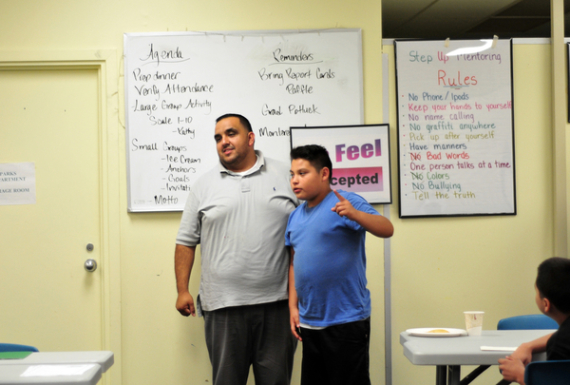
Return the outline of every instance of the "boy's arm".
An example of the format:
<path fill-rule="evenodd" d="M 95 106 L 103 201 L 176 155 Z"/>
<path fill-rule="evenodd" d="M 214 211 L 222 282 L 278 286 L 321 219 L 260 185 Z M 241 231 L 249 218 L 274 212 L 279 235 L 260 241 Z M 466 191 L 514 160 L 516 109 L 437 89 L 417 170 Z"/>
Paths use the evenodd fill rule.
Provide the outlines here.
<path fill-rule="evenodd" d="M 532 361 L 532 353 L 537 353 L 546 351 L 546 345 L 552 334 L 549 334 L 529 342 L 521 344 L 511 356 L 515 359 L 521 360 L 525 366 Z"/>
<path fill-rule="evenodd" d="M 504 380 L 517 383 L 521 385 L 525 385 L 524 381 L 525 365 L 520 360 L 512 358 L 512 356 L 508 356 L 503 359 L 499 359 L 499 368 Z"/>
<path fill-rule="evenodd" d="M 355 209 L 350 202 L 335 190 L 332 190 L 339 200 L 339 201 L 331 210 L 336 212 L 338 215 L 346 217 L 351 220 L 356 222 L 366 230 L 377 237 L 388 238 L 392 236 L 394 231 L 392 223 L 386 218 L 384 216 L 371 214 Z"/>
<path fill-rule="evenodd" d="M 546 345 L 552 334 L 547 335 L 526 343 L 521 344 L 513 354 L 503 359 L 499 359 L 499 367 L 505 380 L 519 383 L 519 384 L 524 385 L 524 379 L 525 367 L 532 361 L 532 354 L 542 352 L 546 350 Z"/>
<path fill-rule="evenodd" d="M 289 280 L 289 299 L 290 321 L 290 325 L 292 333 L 299 341 L 303 340 L 298 332 L 300 329 L 300 324 L 297 293 L 295 287 L 295 282 L 293 262 L 294 258 L 294 251 L 293 247 L 289 247 L 290 253 Z"/>

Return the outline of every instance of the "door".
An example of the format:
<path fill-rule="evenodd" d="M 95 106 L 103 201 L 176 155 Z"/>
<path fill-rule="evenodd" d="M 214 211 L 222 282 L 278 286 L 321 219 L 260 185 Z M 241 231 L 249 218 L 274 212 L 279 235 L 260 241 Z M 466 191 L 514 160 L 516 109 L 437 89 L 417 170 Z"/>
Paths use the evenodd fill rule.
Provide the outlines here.
<path fill-rule="evenodd" d="M 99 148 L 100 144 L 98 106 L 98 75 L 96 69 L 0 69 L 0 163 L 34 162 L 35 166 L 36 184 L 36 203 L 24 205 L 0 205 L 0 341 L 33 345 L 43 351 L 100 350 L 102 345 L 101 266 L 91 274 L 84 269 L 86 259 L 99 260 L 101 234 Z M 88 244 L 93 245 L 93 251 L 88 251 Z"/>

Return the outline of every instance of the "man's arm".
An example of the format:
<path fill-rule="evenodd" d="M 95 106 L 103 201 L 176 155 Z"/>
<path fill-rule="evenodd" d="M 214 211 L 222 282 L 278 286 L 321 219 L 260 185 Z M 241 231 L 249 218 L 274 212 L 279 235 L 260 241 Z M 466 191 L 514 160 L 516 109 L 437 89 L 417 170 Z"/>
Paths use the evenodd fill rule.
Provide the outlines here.
<path fill-rule="evenodd" d="M 183 316 L 196 315 L 194 301 L 188 287 L 195 256 L 195 246 L 191 247 L 178 244 L 177 243 L 175 251 L 175 272 L 178 297 L 176 303 L 176 308 Z"/>
<path fill-rule="evenodd" d="M 331 210 L 336 212 L 338 215 L 346 217 L 351 220 L 356 222 L 366 230 L 377 237 L 388 238 L 392 236 L 394 231 L 392 223 L 386 218 L 384 216 L 371 214 L 355 209 L 350 202 L 335 190 L 332 190 L 339 200 L 339 201 Z"/>
<path fill-rule="evenodd" d="M 289 299 L 290 321 L 291 330 L 293 334 L 299 341 L 303 340 L 298 332 L 300 329 L 300 324 L 297 293 L 295 287 L 294 267 L 293 263 L 294 259 L 294 249 L 291 247 L 289 247 L 290 255 L 289 278 Z"/>

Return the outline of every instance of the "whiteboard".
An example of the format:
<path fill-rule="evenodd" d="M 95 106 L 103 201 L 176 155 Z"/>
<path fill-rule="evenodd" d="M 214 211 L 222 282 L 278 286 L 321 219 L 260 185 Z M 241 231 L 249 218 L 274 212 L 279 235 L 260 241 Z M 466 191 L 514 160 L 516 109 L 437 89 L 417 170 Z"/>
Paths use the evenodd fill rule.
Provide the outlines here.
<path fill-rule="evenodd" d="M 196 179 L 218 163 L 214 137 L 215 118 L 227 113 L 236 113 L 246 116 L 250 121 L 256 138 L 255 147 L 267 156 L 289 163 L 290 126 L 354 125 L 363 123 L 363 96 L 361 31 L 357 28 L 309 31 L 242 31 L 207 33 L 148 33 L 124 34 L 124 46 L 127 174 L 128 178 L 128 211 L 133 212 L 160 211 L 182 211 L 191 186 Z"/>
<path fill-rule="evenodd" d="M 482 215 L 516 215 L 514 137 L 511 40 L 491 40 L 435 41 L 396 41 L 396 49 L 400 217 Z"/>

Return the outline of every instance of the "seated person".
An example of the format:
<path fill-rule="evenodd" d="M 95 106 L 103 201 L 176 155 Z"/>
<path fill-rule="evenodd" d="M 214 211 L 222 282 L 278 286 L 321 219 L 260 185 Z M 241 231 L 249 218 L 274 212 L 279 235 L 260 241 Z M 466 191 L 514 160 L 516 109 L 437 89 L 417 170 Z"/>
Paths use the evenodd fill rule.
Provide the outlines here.
<path fill-rule="evenodd" d="M 565 360 L 570 359 L 570 259 L 555 257 L 543 261 L 539 266 L 535 285 L 537 306 L 541 312 L 558 322 L 559 327 L 558 331 L 530 342 L 521 344 L 513 354 L 499 361 L 499 367 L 505 380 L 518 383 L 524 385 L 524 377 L 525 367 L 531 362 L 532 354 L 546 351 L 547 360 Z"/>

